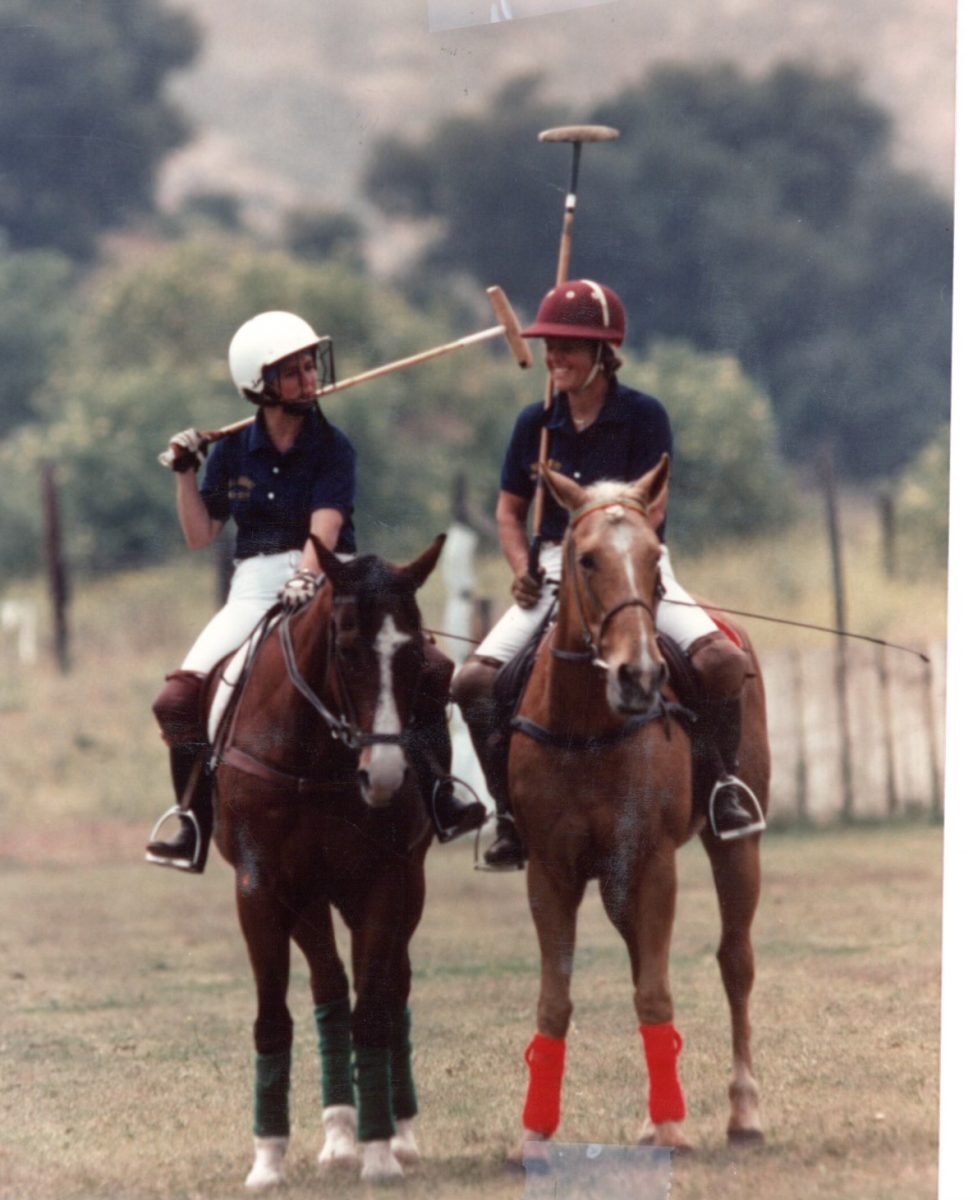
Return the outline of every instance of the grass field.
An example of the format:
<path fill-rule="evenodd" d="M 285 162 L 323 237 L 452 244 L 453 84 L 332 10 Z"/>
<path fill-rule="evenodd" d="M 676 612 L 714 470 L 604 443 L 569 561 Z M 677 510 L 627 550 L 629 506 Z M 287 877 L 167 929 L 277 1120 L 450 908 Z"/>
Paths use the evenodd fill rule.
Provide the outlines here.
<path fill-rule="evenodd" d="M 0 1197 L 9 1200 L 187 1200 L 240 1195 L 250 1156 L 252 990 L 244 946 L 236 927 L 231 873 L 218 858 L 201 880 L 142 866 L 135 834 L 100 861 L 81 866 L 9 865 L 0 870 L 3 1029 L 0 1044 Z M 893 829 L 770 835 L 765 842 L 765 887 L 756 929 L 758 976 L 754 999 L 755 1053 L 769 1144 L 758 1152 L 731 1152 L 724 1147 L 729 1025 L 714 958 L 718 922 L 705 857 L 695 845 L 684 850 L 672 972 L 678 1023 L 687 1041 L 681 1065 L 691 1111 L 686 1127 L 698 1150 L 674 1166 L 674 1200 L 930 1200 L 936 1193 L 941 830 L 917 824 Z M 504 1155 L 517 1137 L 525 1077 L 521 1054 L 534 1029 L 537 955 L 520 876 L 474 873 L 469 842 L 430 853 L 428 911 L 414 942 L 414 1023 L 425 1164 L 412 1174 L 400 1194 L 437 1200 L 525 1195 L 525 1180 L 504 1168 Z M 623 949 L 591 893 L 582 908 L 561 1141 L 612 1145 L 632 1142 L 644 1112 L 645 1080 Z M 288 1197 L 367 1196 L 364 1185 L 321 1181 L 314 1165 L 319 1142 L 317 1064 L 304 965 L 296 960 L 291 994 L 296 1040 Z"/>
<path fill-rule="evenodd" d="M 203 558 L 107 579 L 74 581 L 72 671 L 60 676 L 45 655 L 33 669 L 18 665 L 0 642 L 0 1093 L 0 1200 L 185 1200 L 239 1196 L 250 1155 L 252 985 L 234 911 L 231 875 L 218 858 L 201 880 L 143 866 L 140 851 L 151 820 L 169 803 L 164 754 L 148 707 L 215 603 L 215 579 Z M 936 1192 L 941 829 L 904 823 L 893 828 L 767 835 L 765 891 L 757 923 L 758 979 L 754 1001 L 755 1047 L 769 1145 L 757 1155 L 731 1154 L 724 1146 L 729 1022 L 714 960 L 718 916 L 703 854 L 685 849 L 672 971 L 695 1156 L 675 1167 L 674 1200 L 923 1200 Z M 537 955 L 520 877 L 474 874 L 469 843 L 430 853 L 430 904 L 414 945 L 416 1045 L 426 1163 L 402 1194 L 438 1200 L 524 1195 L 524 1179 L 504 1171 L 504 1155 L 517 1137 L 525 1077 L 521 1054 L 533 1031 Z M 644 1115 L 645 1080 L 623 949 L 591 896 L 583 908 L 561 1137 L 571 1143 L 630 1144 Z M 785 542 L 733 548 L 678 564 L 682 581 L 722 603 L 829 622 L 828 567 L 819 524 L 812 519 Z M 881 575 L 874 523 L 860 509 L 848 518 L 849 624 L 900 641 L 941 637 L 946 629 L 943 575 L 918 572 L 892 583 Z M 365 1196 L 364 1187 L 321 1182 L 313 1167 L 319 1140 L 315 1051 L 305 973 L 298 963 L 292 992 L 297 1034 L 289 1197 Z M 441 610 L 442 584 L 435 575 L 422 599 L 430 625 Z M 507 577 L 495 565 L 486 577 L 501 604 Z M 754 628 L 758 646 L 776 645 L 782 630 Z M 39 584 L 15 589 L 44 612 Z"/>

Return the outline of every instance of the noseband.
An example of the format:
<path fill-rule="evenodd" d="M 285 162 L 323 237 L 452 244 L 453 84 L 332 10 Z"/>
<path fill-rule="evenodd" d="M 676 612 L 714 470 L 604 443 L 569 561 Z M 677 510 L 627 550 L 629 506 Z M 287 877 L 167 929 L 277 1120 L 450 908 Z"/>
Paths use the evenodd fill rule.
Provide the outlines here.
<path fill-rule="evenodd" d="M 654 612 L 651 605 L 638 596 L 631 596 L 618 603 L 602 614 L 598 622 L 597 631 L 593 631 L 581 601 L 582 583 L 593 610 L 598 611 L 599 603 L 587 577 L 578 571 L 573 533 L 580 522 L 595 511 L 611 507 L 626 508 L 647 518 L 647 507 L 633 497 L 622 497 L 613 499 L 591 501 L 570 513 L 566 549 L 568 580 L 572 587 L 576 605 L 582 627 L 582 638 L 586 649 L 580 652 L 551 649 L 552 656 L 562 660 L 587 662 L 600 669 L 607 670 L 608 666 L 601 654 L 601 645 L 609 624 L 616 616 L 627 608 L 638 607 L 645 609 L 654 619 Z"/>

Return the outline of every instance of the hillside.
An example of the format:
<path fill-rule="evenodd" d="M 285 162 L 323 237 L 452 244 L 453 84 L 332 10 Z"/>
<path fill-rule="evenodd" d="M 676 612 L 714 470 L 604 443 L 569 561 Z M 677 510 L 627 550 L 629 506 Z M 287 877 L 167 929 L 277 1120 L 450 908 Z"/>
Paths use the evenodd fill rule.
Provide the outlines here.
<path fill-rule="evenodd" d="M 893 114 L 897 124 L 896 155 L 900 165 L 927 173 L 944 191 L 952 185 L 955 0 L 797 0 L 785 5 L 769 0 L 682 0 L 678 6 L 658 0 L 617 0 L 570 12 L 430 34 L 426 0 L 393 6 L 379 0 L 274 0 L 170 0 L 199 20 L 206 44 L 196 66 L 172 86 L 197 128 L 198 139 L 169 163 L 161 181 L 161 196 L 168 205 L 194 190 L 233 189 L 245 196 L 250 219 L 271 221 L 282 206 L 309 200 L 327 204 L 352 203 L 370 143 L 379 134 L 417 135 L 445 113 L 484 106 L 505 77 L 536 70 L 549 79 L 547 93 L 578 111 L 642 77 L 652 65 L 666 60 L 702 63 L 730 60 L 754 72 L 786 58 L 858 72 L 869 95 Z"/>

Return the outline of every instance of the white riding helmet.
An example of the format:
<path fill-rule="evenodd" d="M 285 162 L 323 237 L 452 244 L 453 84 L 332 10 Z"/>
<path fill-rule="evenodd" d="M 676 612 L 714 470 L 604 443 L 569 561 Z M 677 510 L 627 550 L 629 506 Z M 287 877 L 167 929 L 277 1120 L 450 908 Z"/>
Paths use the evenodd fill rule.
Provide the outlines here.
<path fill-rule="evenodd" d="M 266 383 L 265 370 L 284 359 L 308 349 L 318 350 L 321 339 L 307 322 L 294 314 L 283 311 L 268 311 L 255 316 L 243 324 L 233 336 L 228 350 L 229 368 L 234 384 L 245 398 L 264 395 Z"/>

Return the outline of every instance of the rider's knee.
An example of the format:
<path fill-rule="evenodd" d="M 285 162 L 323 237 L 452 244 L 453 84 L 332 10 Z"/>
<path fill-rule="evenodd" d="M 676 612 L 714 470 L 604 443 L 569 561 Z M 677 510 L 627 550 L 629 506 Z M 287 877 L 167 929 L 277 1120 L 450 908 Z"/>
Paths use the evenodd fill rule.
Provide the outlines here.
<path fill-rule="evenodd" d="M 699 639 L 690 647 L 689 656 L 705 696 L 712 700 L 736 699 L 742 691 L 748 670 L 748 656 L 721 631 L 715 631 Z"/>
<path fill-rule="evenodd" d="M 152 707 L 165 741 L 170 745 L 198 742 L 203 725 L 202 702 L 202 686 L 204 677 L 196 673 L 181 670 L 166 676 L 165 685 L 155 700 Z"/>
<path fill-rule="evenodd" d="M 493 685 L 501 664 L 493 659 L 481 659 L 472 655 L 457 673 L 453 680 L 451 692 L 452 699 L 457 703 L 464 714 L 478 705 L 492 698 Z"/>

